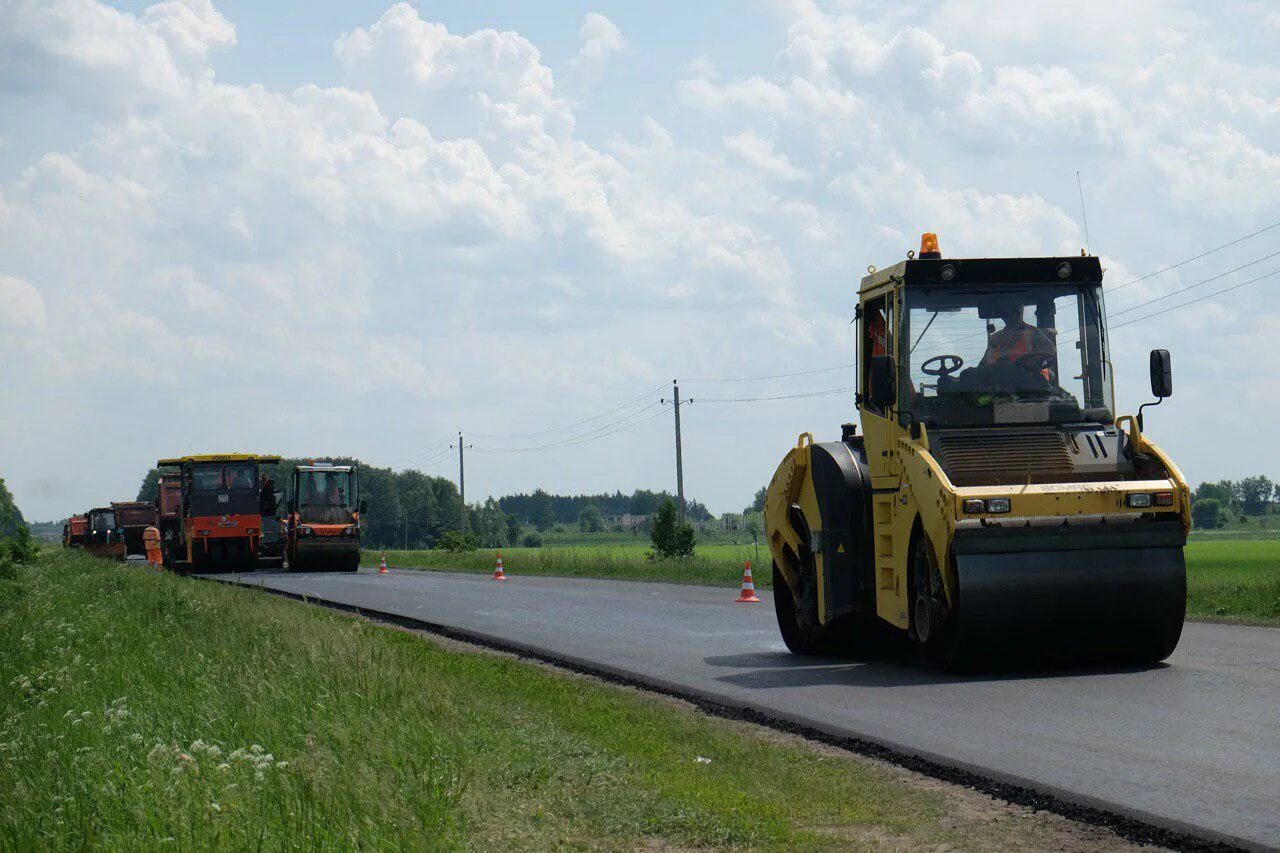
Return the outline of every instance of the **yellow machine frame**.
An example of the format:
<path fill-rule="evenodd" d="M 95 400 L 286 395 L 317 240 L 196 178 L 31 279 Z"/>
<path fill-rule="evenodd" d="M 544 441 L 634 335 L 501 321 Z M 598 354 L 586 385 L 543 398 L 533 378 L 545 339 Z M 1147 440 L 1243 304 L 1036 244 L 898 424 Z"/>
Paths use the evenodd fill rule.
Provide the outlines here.
<path fill-rule="evenodd" d="M 1007 497 L 1016 504 L 1018 517 L 1109 516 L 1150 513 L 1180 518 L 1185 533 L 1190 527 L 1190 490 L 1181 472 L 1164 452 L 1141 434 L 1136 417 L 1123 416 L 1115 420 L 1137 451 L 1153 456 L 1170 476 L 1166 479 L 967 487 L 954 486 L 931 453 L 928 431 L 918 424 L 915 438 L 890 409 L 887 417 L 863 405 L 858 405 L 871 481 L 871 503 L 876 615 L 902 630 L 909 627 L 908 577 L 910 544 L 918 524 L 943 575 L 948 598 L 953 601 L 958 593 L 951 547 L 959 523 L 994 517 L 986 514 L 967 514 L 962 511 L 964 499 Z M 789 518 L 793 506 L 799 506 L 814 537 L 822 537 L 821 518 L 813 479 L 808 473 L 813 435 L 804 432 L 780 465 L 766 493 L 764 521 L 774 562 L 789 583 L 795 584 L 793 560 L 785 553 L 799 554 L 801 541 Z M 865 324 L 867 302 L 886 296 L 891 307 L 887 349 L 897 365 L 900 355 L 896 345 L 904 306 L 905 262 L 866 275 L 859 290 L 858 364 L 867 365 Z M 824 625 L 837 615 L 826 598 L 826 558 L 821 549 L 814 549 L 819 620 Z M 1128 493 L 1170 491 L 1174 496 L 1173 506 L 1136 509 L 1126 505 Z M 859 369 L 859 400 L 867 399 L 866 369 Z"/>

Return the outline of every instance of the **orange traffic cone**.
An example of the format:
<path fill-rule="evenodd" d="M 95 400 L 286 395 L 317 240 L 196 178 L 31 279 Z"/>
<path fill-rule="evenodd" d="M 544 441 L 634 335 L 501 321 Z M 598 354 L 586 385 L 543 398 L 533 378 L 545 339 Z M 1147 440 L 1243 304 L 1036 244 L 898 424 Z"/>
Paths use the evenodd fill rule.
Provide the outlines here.
<path fill-rule="evenodd" d="M 504 573 L 502 557 L 500 553 L 496 556 L 496 562 L 494 572 L 492 579 L 496 581 L 505 581 L 507 579 Z"/>
<path fill-rule="evenodd" d="M 760 599 L 756 595 L 752 577 L 751 566 L 750 561 L 746 561 L 740 594 L 734 603 L 759 603 Z"/>
<path fill-rule="evenodd" d="M 380 565 L 378 571 L 379 574 L 388 574 L 388 568 L 386 560 L 385 553 L 382 553 L 380 561 Z"/>

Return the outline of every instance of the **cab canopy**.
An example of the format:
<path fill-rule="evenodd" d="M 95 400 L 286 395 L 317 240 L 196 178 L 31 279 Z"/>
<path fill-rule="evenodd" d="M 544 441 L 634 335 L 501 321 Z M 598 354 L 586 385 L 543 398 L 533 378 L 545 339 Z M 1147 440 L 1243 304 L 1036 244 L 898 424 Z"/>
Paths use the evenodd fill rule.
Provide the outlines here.
<path fill-rule="evenodd" d="M 235 453 L 231 454 L 206 454 L 188 455 L 180 457 L 158 459 L 156 467 L 176 467 L 191 464 L 229 462 L 256 462 L 270 464 L 281 462 L 281 457 L 277 455 L 268 455 L 245 453 Z"/>

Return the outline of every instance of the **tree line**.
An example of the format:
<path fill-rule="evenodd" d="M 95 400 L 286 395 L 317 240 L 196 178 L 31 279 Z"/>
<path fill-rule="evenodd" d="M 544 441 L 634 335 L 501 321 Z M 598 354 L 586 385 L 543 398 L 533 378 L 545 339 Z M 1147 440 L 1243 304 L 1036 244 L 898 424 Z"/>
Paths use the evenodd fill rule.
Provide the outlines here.
<path fill-rule="evenodd" d="M 520 493 L 499 498 L 498 503 L 503 512 L 516 515 L 526 523 L 544 531 L 558 524 L 568 525 L 577 524 L 585 508 L 594 507 L 603 518 L 614 518 L 626 515 L 641 516 L 654 516 L 665 501 L 675 499 L 670 492 L 638 489 L 629 494 L 618 491 L 612 494 L 557 495 L 540 489 L 528 494 Z M 693 521 L 710 521 L 713 517 L 704 504 L 696 500 L 686 500 L 686 516 Z"/>
<path fill-rule="evenodd" d="M 1221 527 L 1234 518 L 1240 520 L 1280 511 L 1280 484 L 1274 482 L 1264 475 L 1257 475 L 1239 480 L 1224 480 L 1201 483 L 1194 491 L 1192 497 L 1192 522 L 1197 528 L 1210 529 Z"/>

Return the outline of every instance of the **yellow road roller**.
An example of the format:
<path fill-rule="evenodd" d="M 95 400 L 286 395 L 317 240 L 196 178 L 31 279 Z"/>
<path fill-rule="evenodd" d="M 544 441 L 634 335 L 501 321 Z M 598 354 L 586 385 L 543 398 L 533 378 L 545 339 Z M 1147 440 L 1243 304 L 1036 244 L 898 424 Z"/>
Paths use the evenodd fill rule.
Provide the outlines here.
<path fill-rule="evenodd" d="M 945 259 L 933 234 L 924 234 L 920 252 L 862 279 L 856 311 L 859 425 L 845 424 L 839 441 L 819 443 L 805 432 L 781 462 L 766 492 L 765 527 L 772 558 L 777 619 L 785 644 L 795 654 L 832 654 L 910 639 L 924 665 L 938 669 L 966 668 L 1009 658 L 1144 665 L 1168 658 L 1178 643 L 1185 615 L 1185 544 L 1190 525 L 1190 490 L 1174 462 L 1143 433 L 1143 409 L 1172 394 L 1171 361 L 1166 349 L 1150 353 L 1152 401 L 1135 414 L 1116 416 L 1100 262 L 1096 256 Z"/>

